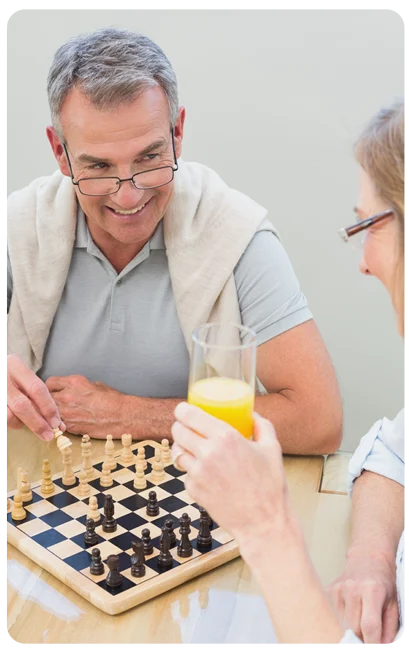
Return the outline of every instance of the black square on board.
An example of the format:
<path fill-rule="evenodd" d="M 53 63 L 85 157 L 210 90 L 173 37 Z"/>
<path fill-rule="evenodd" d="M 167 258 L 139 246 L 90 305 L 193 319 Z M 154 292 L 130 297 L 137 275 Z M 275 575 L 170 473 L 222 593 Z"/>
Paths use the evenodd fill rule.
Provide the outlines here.
<path fill-rule="evenodd" d="M 168 465 L 170 466 L 166 466 L 165 469 L 166 473 L 171 475 L 177 478 L 184 475 L 186 473 L 183 471 L 181 471 L 177 469 L 172 465 Z"/>
<path fill-rule="evenodd" d="M 146 523 L 147 520 L 133 512 L 120 517 L 117 520 L 117 524 L 122 527 L 129 531 L 138 527 Z"/>
<path fill-rule="evenodd" d="M 123 551 L 132 550 L 132 541 L 140 541 L 140 538 L 131 532 L 128 531 L 112 539 L 110 542 L 119 548 Z"/>
<path fill-rule="evenodd" d="M 183 482 L 179 479 L 175 478 L 174 479 L 167 481 L 167 482 L 160 485 L 161 488 L 170 494 L 174 495 L 185 490 L 185 486 Z"/>
<path fill-rule="evenodd" d="M 66 558 L 64 560 L 67 564 L 78 571 L 80 571 L 90 566 L 91 559 L 91 555 L 85 551 L 80 551 L 74 555 Z"/>
<path fill-rule="evenodd" d="M 168 512 L 172 512 L 178 510 L 187 506 L 186 502 L 183 501 L 175 496 L 171 496 L 159 501 L 159 507 Z"/>
<path fill-rule="evenodd" d="M 13 525 L 17 527 L 20 525 L 37 518 L 36 516 L 28 511 L 26 511 L 26 517 L 22 520 L 13 520 L 12 517 L 12 512 L 7 513 L 7 521 Z"/>
<path fill-rule="evenodd" d="M 155 487 L 154 484 L 153 484 L 148 481 L 146 487 L 142 489 L 138 489 L 134 488 L 132 479 L 131 481 L 128 482 L 123 484 L 124 486 L 132 491 L 136 494 L 148 489 L 152 489 Z"/>
<path fill-rule="evenodd" d="M 81 533 L 72 538 L 70 538 L 73 542 L 79 546 L 84 549 L 92 549 L 92 546 L 94 546 L 104 541 L 106 540 L 100 536 L 97 534 L 98 541 L 93 545 L 89 545 L 85 543 L 84 538 L 84 536 L 85 530 L 84 533 Z"/>
<path fill-rule="evenodd" d="M 61 533 L 53 529 L 48 530 L 33 536 L 32 539 L 40 545 L 45 548 L 47 548 L 58 543 L 67 540 Z"/>
<path fill-rule="evenodd" d="M 132 511 L 138 510 L 146 506 L 148 502 L 148 500 L 141 496 L 137 494 L 130 496 L 120 500 L 121 505 Z"/>
<path fill-rule="evenodd" d="M 105 578 L 100 582 L 97 583 L 99 586 L 109 593 L 114 596 L 123 593 L 129 589 L 137 585 L 125 577 L 123 577 L 123 582 L 119 587 L 115 588 L 111 588 L 107 586 Z M 105 576 L 108 574 L 106 572 Z"/>
<path fill-rule="evenodd" d="M 102 487 L 100 484 L 100 477 L 89 482 L 89 485 L 101 492 L 104 492 L 113 489 L 113 488 L 118 486 L 119 484 L 117 481 L 113 480 L 113 482 L 111 486 L 107 487 Z"/>
<path fill-rule="evenodd" d="M 62 492 L 51 496 L 46 499 L 58 508 L 62 508 L 73 504 L 78 502 L 79 500 L 78 498 L 67 492 Z"/>
<path fill-rule="evenodd" d="M 75 476 L 75 483 L 69 486 L 64 485 L 62 481 L 62 477 L 54 480 L 55 485 L 65 490 L 71 489 L 79 485 L 79 481 L 78 477 Z"/>
<path fill-rule="evenodd" d="M 153 520 L 152 519 L 152 524 L 158 527 L 158 528 L 162 528 L 165 524 L 166 520 L 171 519 L 174 523 L 174 528 L 177 529 L 180 527 L 180 522 L 179 518 L 174 515 L 170 513 L 162 516 L 157 519 Z"/>
<path fill-rule="evenodd" d="M 155 451 L 156 451 L 154 447 L 150 445 L 147 445 L 144 447 L 145 451 L 145 458 L 148 459 L 153 458 L 155 455 Z M 136 452 L 137 455 L 137 449 L 133 451 Z"/>
<path fill-rule="evenodd" d="M 131 567 L 131 556 L 128 554 L 124 552 L 119 552 L 115 554 L 119 560 L 119 571 L 122 572 Z M 103 563 L 107 565 L 107 563 L 106 558 Z M 106 570 L 109 571 L 109 569 Z"/>
<path fill-rule="evenodd" d="M 200 513 L 198 513 L 198 518 L 194 520 L 192 518 L 191 526 L 197 529 L 199 529 L 200 525 Z M 213 521 L 211 528 L 211 531 L 213 531 L 220 527 L 218 525 L 217 523 Z"/>
<path fill-rule="evenodd" d="M 192 547 L 196 550 L 203 554 L 205 554 L 221 546 L 222 546 L 222 544 L 214 539 L 212 541 L 212 546 L 208 548 L 204 549 L 205 548 L 198 548 L 197 543 L 197 538 L 193 540 L 191 540 Z"/>
<path fill-rule="evenodd" d="M 73 520 L 73 518 L 64 512 L 60 510 L 55 511 L 47 514 L 40 517 L 40 519 L 50 526 L 54 528 L 60 525 L 68 522 Z"/>
<path fill-rule="evenodd" d="M 160 556 L 155 556 L 154 558 L 146 559 L 145 564 L 155 571 L 160 574 L 164 573 L 181 565 L 179 562 L 173 558 L 173 562 L 171 567 L 167 568 L 165 568 L 158 566 L 158 557 Z"/>

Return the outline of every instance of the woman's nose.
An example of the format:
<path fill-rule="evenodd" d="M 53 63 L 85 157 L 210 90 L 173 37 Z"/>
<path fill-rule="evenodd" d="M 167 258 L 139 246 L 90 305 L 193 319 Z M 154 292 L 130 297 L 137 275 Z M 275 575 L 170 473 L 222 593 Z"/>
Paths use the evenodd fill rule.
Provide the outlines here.
<path fill-rule="evenodd" d="M 360 261 L 359 268 L 360 272 L 363 274 L 367 275 L 371 275 L 371 273 L 368 267 L 367 266 L 364 255 L 363 255 Z"/>

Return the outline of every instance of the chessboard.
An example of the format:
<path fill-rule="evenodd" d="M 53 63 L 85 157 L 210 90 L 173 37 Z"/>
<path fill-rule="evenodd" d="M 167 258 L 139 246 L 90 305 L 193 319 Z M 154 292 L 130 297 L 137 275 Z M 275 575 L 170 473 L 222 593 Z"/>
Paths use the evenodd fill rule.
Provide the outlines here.
<path fill-rule="evenodd" d="M 68 487 L 62 483 L 62 471 L 52 477 L 55 488 L 53 494 L 43 495 L 41 491 L 41 480 L 31 485 L 32 500 L 23 504 L 28 515 L 21 521 L 13 521 L 11 511 L 7 515 L 7 540 L 28 557 L 101 610 L 112 615 L 118 614 L 161 594 L 238 556 L 238 544 L 229 533 L 213 522 L 211 548 L 200 549 L 196 542 L 200 516 L 199 507 L 187 493 L 184 483 L 185 475 L 174 467 L 171 462 L 165 464 L 165 476 L 160 484 L 148 482 L 156 449 L 161 449 L 161 443 L 147 440 L 133 444 L 131 448 L 135 458 L 139 447 L 144 446 L 148 466 L 145 475 L 147 482 L 146 490 L 134 489 L 135 464 L 120 462 L 120 449 L 114 456 L 118 466 L 111 474 L 114 484 L 106 489 L 99 486 L 103 459 L 93 463 L 94 476 L 89 482 L 91 496 L 95 494 L 102 517 L 95 529 L 99 543 L 89 548 L 84 540 L 89 499 L 78 495 L 80 466 L 74 468 L 76 484 Z M 194 550 L 190 558 L 178 557 L 176 547 L 171 549 L 174 564 L 165 570 L 158 565 L 162 527 L 167 519 L 173 519 L 176 536 L 180 540 L 179 519 L 186 512 L 191 519 L 190 539 Z M 107 574 L 96 576 L 90 573 L 91 552 L 94 547 L 99 548 L 102 560 L 113 554 L 119 556 L 119 569 L 123 579 L 122 584 L 115 588 L 107 587 L 105 579 Z M 132 541 L 141 540 L 141 531 L 146 528 L 150 530 L 154 552 L 145 558 L 146 574 L 141 578 L 132 577 L 131 570 Z M 107 533 L 102 530 L 103 506 L 106 493 L 112 494 L 115 507 L 116 531 Z M 159 505 L 159 515 L 152 517 L 147 515 L 148 494 L 152 489 L 156 492 Z M 16 489 L 7 495 L 13 497 Z"/>

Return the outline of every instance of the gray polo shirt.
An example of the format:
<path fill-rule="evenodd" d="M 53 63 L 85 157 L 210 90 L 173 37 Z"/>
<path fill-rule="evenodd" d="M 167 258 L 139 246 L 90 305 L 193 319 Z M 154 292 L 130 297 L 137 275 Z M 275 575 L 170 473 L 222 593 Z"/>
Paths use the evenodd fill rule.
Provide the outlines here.
<path fill-rule="evenodd" d="M 124 393 L 153 397 L 186 397 L 189 371 L 189 356 L 177 314 L 170 278 L 161 221 L 153 236 L 119 275 L 94 242 L 88 229 L 84 213 L 79 208 L 75 246 L 65 288 L 48 337 L 42 366 L 38 374 L 44 380 L 53 375 L 64 376 L 79 373 L 94 381 L 101 381 Z M 312 318 L 311 314 L 288 257 L 276 236 L 270 232 L 260 232 L 255 235 L 236 266 L 234 273 L 243 324 L 255 330 L 258 345 Z M 8 299 L 12 293 L 12 268 L 8 265 Z"/>

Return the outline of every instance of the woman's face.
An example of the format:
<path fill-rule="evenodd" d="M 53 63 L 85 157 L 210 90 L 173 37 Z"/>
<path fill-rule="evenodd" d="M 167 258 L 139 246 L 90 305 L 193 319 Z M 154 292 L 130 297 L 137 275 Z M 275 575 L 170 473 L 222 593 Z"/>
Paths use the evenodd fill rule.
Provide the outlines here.
<path fill-rule="evenodd" d="M 398 223 L 396 218 L 392 217 L 382 221 L 365 230 L 365 238 L 360 266 L 360 271 L 367 275 L 372 275 L 378 278 L 386 288 L 392 298 L 393 294 L 394 280 L 399 248 L 398 243 Z M 355 209 L 361 221 L 391 207 L 378 196 L 372 181 L 363 168 L 360 169 L 358 205 Z"/>

